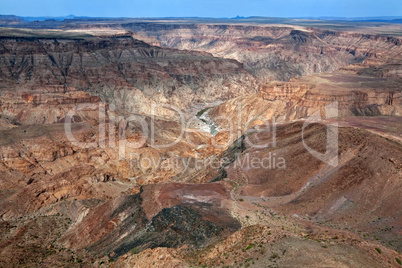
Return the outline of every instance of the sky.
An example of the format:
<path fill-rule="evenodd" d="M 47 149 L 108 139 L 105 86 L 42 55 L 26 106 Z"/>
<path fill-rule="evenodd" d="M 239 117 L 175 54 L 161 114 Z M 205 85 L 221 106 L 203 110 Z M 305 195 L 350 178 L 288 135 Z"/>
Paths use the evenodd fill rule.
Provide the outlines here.
<path fill-rule="evenodd" d="M 0 0 L 0 14 L 6 15 L 31 16 L 64 16 L 68 15 L 98 17 L 207 17 L 228 18 L 237 16 L 296 17 L 317 17 L 321 16 L 338 17 L 361 17 L 384 16 L 402 16 L 402 0 L 114 0 L 110 1 L 102 0 Z"/>

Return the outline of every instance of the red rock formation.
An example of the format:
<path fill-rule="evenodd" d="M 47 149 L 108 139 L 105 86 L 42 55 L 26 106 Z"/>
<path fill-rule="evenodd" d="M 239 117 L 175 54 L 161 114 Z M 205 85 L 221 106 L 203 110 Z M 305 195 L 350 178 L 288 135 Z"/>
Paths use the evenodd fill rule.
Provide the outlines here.
<path fill-rule="evenodd" d="M 331 31 L 308 27 L 280 25 L 276 26 L 268 25 L 257 26 L 253 25 L 229 25 L 177 24 L 171 23 L 167 25 L 149 22 L 147 23 L 139 23 L 123 24 L 122 26 L 139 34 L 157 38 L 163 46 L 189 50 L 205 51 L 219 57 L 235 59 L 244 64 L 245 68 L 255 75 L 264 82 L 276 80 L 287 81 L 293 77 L 316 73 L 333 71 L 353 63 L 361 62 L 365 59 L 391 58 L 401 54 L 401 42 L 398 38 L 379 35 L 373 35 L 349 32 Z"/>

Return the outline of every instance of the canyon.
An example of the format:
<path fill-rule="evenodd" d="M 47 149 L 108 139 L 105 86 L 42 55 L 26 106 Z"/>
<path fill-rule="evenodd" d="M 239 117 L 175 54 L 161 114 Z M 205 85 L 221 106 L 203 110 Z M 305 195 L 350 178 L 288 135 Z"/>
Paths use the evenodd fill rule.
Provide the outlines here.
<path fill-rule="evenodd" d="M 290 266 L 337 267 L 401 267 L 402 206 L 402 42 L 398 35 L 385 33 L 388 28 L 357 28 L 344 31 L 330 27 L 310 25 L 306 22 L 275 22 L 174 19 L 159 20 L 117 19 L 104 20 L 78 19 L 49 22 L 24 22 L 6 19 L 0 33 L 0 148 L 0 266 L 147 267 L 286 267 Z M 336 144 L 329 137 L 336 134 Z"/>

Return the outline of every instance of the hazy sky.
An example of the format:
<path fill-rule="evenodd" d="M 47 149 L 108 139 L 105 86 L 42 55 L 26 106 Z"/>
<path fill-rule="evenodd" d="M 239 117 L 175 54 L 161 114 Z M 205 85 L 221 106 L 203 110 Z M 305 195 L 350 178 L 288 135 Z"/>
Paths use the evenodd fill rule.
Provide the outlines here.
<path fill-rule="evenodd" d="M 78 16 L 105 17 L 190 17 L 194 16 L 203 17 L 218 17 L 253 16 L 286 17 L 321 16 L 356 17 L 379 16 L 402 16 L 402 0 L 280 0 L 113 0 L 111 1 L 101 0 L 0 0 L 0 14 L 11 14 L 23 16 L 63 16 L 71 14 Z"/>

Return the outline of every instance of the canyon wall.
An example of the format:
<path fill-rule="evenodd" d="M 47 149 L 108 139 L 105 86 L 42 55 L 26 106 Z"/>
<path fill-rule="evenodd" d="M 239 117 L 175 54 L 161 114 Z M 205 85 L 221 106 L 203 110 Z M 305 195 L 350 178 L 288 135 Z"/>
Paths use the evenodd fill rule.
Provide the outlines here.
<path fill-rule="evenodd" d="M 72 87 L 99 97 L 104 101 L 115 105 L 120 112 L 130 113 L 149 114 L 152 104 L 172 104 L 182 109 L 190 107 L 192 103 L 226 99 L 249 93 L 256 92 L 257 88 L 253 77 L 236 61 L 216 58 L 209 54 L 197 52 L 183 52 L 176 50 L 151 46 L 141 41 L 122 36 L 109 38 L 68 39 L 24 38 L 10 38 L 2 37 L 0 41 L 1 91 L 14 90 L 30 90 L 36 87 L 60 85 L 66 88 Z M 172 116 L 172 110 L 160 108 L 159 115 L 164 116 Z"/>
<path fill-rule="evenodd" d="M 263 83 L 274 80 L 287 81 L 293 77 L 316 73 L 333 71 L 351 64 L 360 62 L 368 58 L 378 58 L 398 56 L 401 52 L 401 41 L 397 38 L 386 36 L 324 30 L 308 27 L 285 25 L 243 25 L 229 24 L 225 25 L 219 24 L 188 24 L 184 23 L 178 24 L 171 23 L 167 24 L 147 22 L 141 23 L 134 23 L 120 24 L 125 29 L 131 30 L 140 35 L 157 38 L 163 46 L 187 50 L 208 52 L 218 57 L 234 59 L 244 64 L 245 68 L 259 78 Z"/>
<path fill-rule="evenodd" d="M 292 78 L 289 82 L 273 81 L 261 86 L 258 94 L 252 94 L 235 98 L 225 102 L 209 110 L 208 115 L 217 125 L 224 129 L 239 128 L 243 131 L 250 127 L 267 122 L 272 122 L 273 118 L 282 122 L 307 118 L 313 116 L 340 118 L 354 116 L 377 116 L 381 115 L 396 116 L 402 116 L 402 82 L 399 76 L 386 77 L 389 73 L 398 74 L 402 68 L 400 64 L 384 63 L 373 66 L 366 63 L 347 66 L 331 73 L 324 73 Z M 336 105 L 337 110 L 336 114 L 326 115 L 325 108 L 331 105 Z"/>

